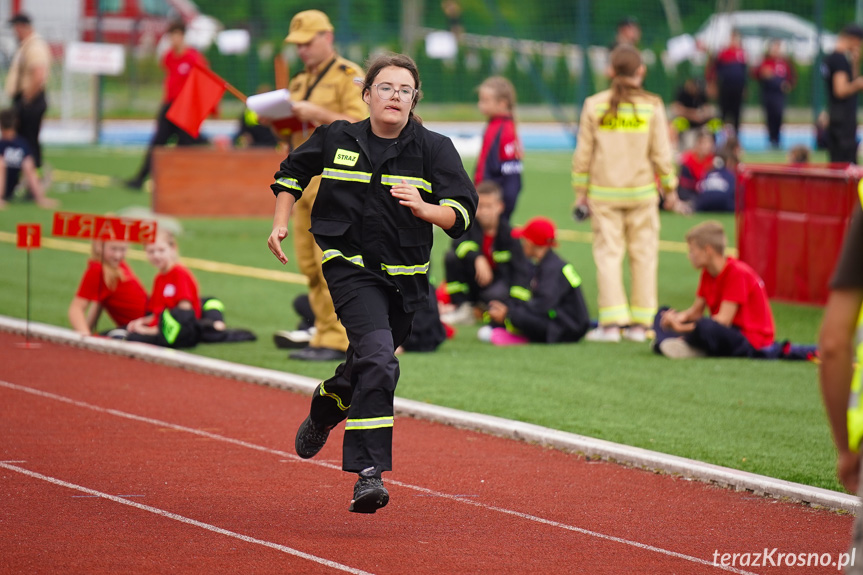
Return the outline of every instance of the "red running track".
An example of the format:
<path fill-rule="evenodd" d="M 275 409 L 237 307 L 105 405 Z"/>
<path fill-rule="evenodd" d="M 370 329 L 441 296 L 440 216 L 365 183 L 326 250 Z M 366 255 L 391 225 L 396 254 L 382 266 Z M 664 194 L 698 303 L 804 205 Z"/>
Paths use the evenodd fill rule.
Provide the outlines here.
<path fill-rule="evenodd" d="M 395 471 L 383 476 L 392 496 L 389 506 L 370 516 L 347 512 L 355 477 L 339 470 L 341 431 L 335 432 L 319 457 L 306 462 L 293 455 L 293 436 L 308 409 L 308 398 L 285 391 L 45 342 L 37 349 L 20 349 L 20 336 L 0 334 L 0 573 L 281 573 L 302 574 L 357 573 L 396 574 L 563 573 L 567 574 L 838 573 L 835 565 L 812 567 L 812 561 L 836 562 L 847 547 L 852 517 L 602 462 L 590 462 L 571 454 L 410 418 L 398 418 L 395 430 Z M 750 553 L 732 568 L 713 565 L 725 553 Z M 788 567 L 780 554 L 806 554 L 810 567 Z"/>

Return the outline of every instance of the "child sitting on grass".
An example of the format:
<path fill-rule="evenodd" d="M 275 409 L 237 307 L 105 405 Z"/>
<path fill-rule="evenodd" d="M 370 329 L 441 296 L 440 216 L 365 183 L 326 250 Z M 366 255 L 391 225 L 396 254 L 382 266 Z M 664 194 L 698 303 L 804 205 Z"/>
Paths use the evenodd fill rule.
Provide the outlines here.
<path fill-rule="evenodd" d="M 106 311 L 118 328 L 123 327 L 146 313 L 147 295 L 145 288 L 125 261 L 128 243 L 120 241 L 105 241 L 97 240 L 92 243 L 90 260 L 75 296 L 69 306 L 68 315 L 72 328 L 81 335 L 91 335 L 95 329 L 102 311 Z"/>
<path fill-rule="evenodd" d="M 189 270 L 179 262 L 179 252 L 174 234 L 160 227 L 154 242 L 145 247 L 148 260 L 157 270 L 146 315 L 130 322 L 123 339 L 176 348 L 192 347 L 199 343 L 254 341 L 255 335 L 247 330 L 227 329 L 224 322 L 222 302 L 214 298 L 200 299 L 197 281 Z"/>
<path fill-rule="evenodd" d="M 706 221 L 690 229 L 686 236 L 690 261 L 695 268 L 701 270 L 701 277 L 695 300 L 687 310 L 679 311 L 668 308 L 661 308 L 654 321 L 655 339 L 652 347 L 657 353 L 673 359 L 704 357 L 743 357 L 769 359 L 811 359 L 816 353 L 815 346 L 792 346 L 790 342 L 774 343 L 775 326 L 763 281 L 749 265 L 725 254 L 726 238 L 722 224 L 716 221 Z M 704 317 L 705 311 L 709 311 L 709 317 Z"/>
<path fill-rule="evenodd" d="M 490 302 L 488 313 L 493 322 L 507 327 L 492 328 L 489 339 L 493 344 L 502 345 L 532 342 L 545 343 L 574 342 L 581 340 L 588 331 L 590 319 L 581 288 L 581 279 L 572 265 L 565 262 L 553 249 L 556 245 L 554 223 L 545 218 L 537 217 L 532 219 L 522 228 L 513 231 L 513 237 L 520 238 L 526 256 L 535 263 L 534 274 L 530 283 L 531 289 L 514 287 L 506 303 L 496 300 Z"/>
<path fill-rule="evenodd" d="M 531 272 L 530 265 L 518 240 L 513 238 L 508 219 L 504 216 L 505 206 L 501 187 L 493 181 L 487 180 L 477 186 L 478 203 L 474 225 L 461 237 L 453 240 L 452 247 L 446 254 L 444 260 L 446 277 L 445 292 L 449 297 L 449 303 L 442 306 L 444 312 L 440 319 L 448 325 L 473 324 L 475 320 L 474 306 L 484 309 L 491 300 L 501 300 L 507 297 L 513 286 L 527 286 Z"/>

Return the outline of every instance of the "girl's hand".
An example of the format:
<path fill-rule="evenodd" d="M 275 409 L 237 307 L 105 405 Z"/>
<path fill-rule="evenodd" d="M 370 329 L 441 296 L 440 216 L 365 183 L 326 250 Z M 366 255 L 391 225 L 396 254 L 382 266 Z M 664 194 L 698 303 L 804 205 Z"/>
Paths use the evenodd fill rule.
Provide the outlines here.
<path fill-rule="evenodd" d="M 394 185 L 391 190 L 391 193 L 394 198 L 398 199 L 400 204 L 409 208 L 414 216 L 422 219 L 426 219 L 425 215 L 428 213 L 428 208 L 431 206 L 422 200 L 419 190 L 414 186 L 409 184 L 403 179 L 402 183 Z"/>
<path fill-rule="evenodd" d="M 287 227 L 275 227 L 268 238 L 268 246 L 270 250 L 283 265 L 287 263 L 288 259 L 284 253 L 281 246 L 281 242 L 288 234 Z"/>

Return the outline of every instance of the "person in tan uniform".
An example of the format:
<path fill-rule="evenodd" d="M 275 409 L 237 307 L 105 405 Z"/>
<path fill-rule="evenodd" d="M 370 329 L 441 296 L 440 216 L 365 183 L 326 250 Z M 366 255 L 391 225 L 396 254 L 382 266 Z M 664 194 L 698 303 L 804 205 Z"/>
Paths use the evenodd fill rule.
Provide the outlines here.
<path fill-rule="evenodd" d="M 611 52 L 612 79 L 610 88 L 586 99 L 581 114 L 577 144 L 573 159 L 573 185 L 576 196 L 576 213 L 590 215 L 594 234 L 593 253 L 597 269 L 599 326 L 587 334 L 588 341 L 620 342 L 622 327 L 624 339 L 643 342 L 657 310 L 657 281 L 659 225 L 657 177 L 664 192 L 666 205 L 670 207 L 676 202 L 676 182 L 664 104 L 658 96 L 644 91 L 641 86 L 646 71 L 637 48 L 622 44 Z M 623 252 L 629 253 L 631 280 L 631 301 L 627 300 L 622 274 Z"/>
<path fill-rule="evenodd" d="M 5 83 L 5 92 L 11 100 L 18 118 L 18 133 L 30 145 L 36 167 L 42 167 L 42 150 L 39 141 L 42 120 L 47 109 L 47 102 L 45 94 L 45 87 L 48 80 L 51 62 L 51 51 L 45 40 L 34 31 L 30 17 L 23 13 L 17 13 L 9 21 L 20 46 L 14 56 Z"/>
<path fill-rule="evenodd" d="M 307 140 L 317 126 L 331 123 L 336 120 L 359 121 L 367 116 L 367 107 L 362 98 L 362 68 L 356 64 L 338 56 L 334 48 L 333 26 L 326 14 L 317 10 L 306 10 L 293 16 L 285 42 L 296 45 L 299 56 L 305 66 L 289 83 L 294 116 L 301 124 L 288 134 L 280 133 L 292 150 Z M 322 269 L 323 254 L 310 231 L 312 206 L 320 184 L 320 176 L 313 178 L 303 194 L 308 201 L 299 202 L 293 212 L 293 239 L 298 266 L 309 282 L 309 300 L 315 319 L 314 332 L 306 347 L 290 353 L 289 358 L 314 361 L 344 360 L 348 344 L 346 332 L 337 317 Z M 273 338 L 280 348 L 306 344 L 292 341 L 290 332 L 277 332 Z"/>

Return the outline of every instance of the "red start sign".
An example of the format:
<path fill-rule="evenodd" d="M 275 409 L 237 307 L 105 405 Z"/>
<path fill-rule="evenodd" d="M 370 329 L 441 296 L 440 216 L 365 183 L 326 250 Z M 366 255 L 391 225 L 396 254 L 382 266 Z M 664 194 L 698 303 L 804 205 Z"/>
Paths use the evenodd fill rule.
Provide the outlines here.
<path fill-rule="evenodd" d="M 17 248 L 30 249 L 40 248 L 41 244 L 41 228 L 40 224 L 19 224 L 17 227 Z"/>
<path fill-rule="evenodd" d="M 52 235 L 78 239 L 90 239 L 112 241 L 122 241 L 138 243 L 151 243 L 155 240 L 157 225 L 156 221 L 150 220 L 139 220 L 117 217 L 109 217 L 87 214 L 82 214 L 67 212 L 55 212 L 53 222 Z"/>

